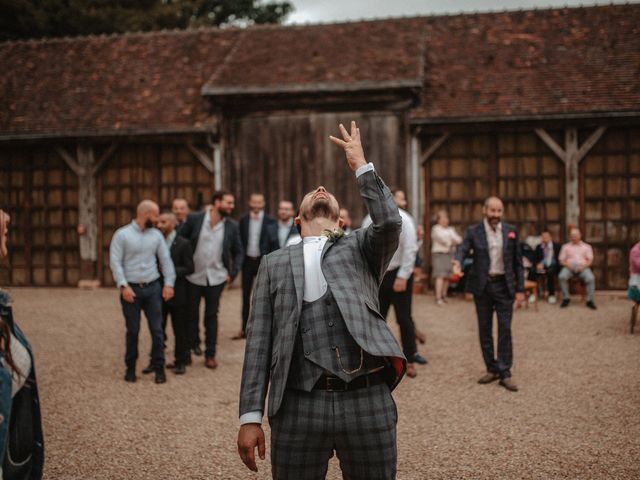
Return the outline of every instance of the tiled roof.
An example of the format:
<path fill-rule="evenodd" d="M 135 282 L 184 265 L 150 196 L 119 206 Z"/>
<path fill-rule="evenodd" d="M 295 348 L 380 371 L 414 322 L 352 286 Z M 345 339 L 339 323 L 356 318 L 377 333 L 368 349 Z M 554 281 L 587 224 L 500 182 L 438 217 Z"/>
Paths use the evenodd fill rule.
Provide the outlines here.
<path fill-rule="evenodd" d="M 392 20 L 290 27 L 262 27 L 247 29 L 226 62 L 219 67 L 203 88 L 203 93 L 211 95 L 222 94 L 341 91 L 357 89 L 379 89 L 399 87 L 419 87 L 423 82 L 424 20 L 416 19 L 390 19 Z"/>
<path fill-rule="evenodd" d="M 163 32 L 114 36 L 95 36 L 72 39 L 0 43 L 0 135 L 53 134 L 61 132 L 81 135 L 85 134 L 183 130 L 203 127 L 210 122 L 207 102 L 201 95 L 201 87 L 230 50 L 240 31 L 198 30 L 197 31 Z"/>
<path fill-rule="evenodd" d="M 481 117 L 510 117 L 592 112 L 640 111 L 640 4 L 626 5 L 434 17 L 428 18 L 424 87 L 421 105 L 412 112 L 412 118 L 442 121 L 452 118 Z"/>
<path fill-rule="evenodd" d="M 221 30 L 216 29 L 0 43 L 0 138 L 29 135 L 95 135 L 188 130 L 212 128 L 216 121 L 207 96 L 215 103 L 216 96 L 329 92 L 422 87 L 420 103 L 411 112 L 412 121 L 446 122 L 461 119 L 497 118 L 502 119 L 561 114 L 591 114 L 601 112 L 640 112 L 640 4 L 614 6 L 408 18 L 306 26 L 279 26 Z"/>

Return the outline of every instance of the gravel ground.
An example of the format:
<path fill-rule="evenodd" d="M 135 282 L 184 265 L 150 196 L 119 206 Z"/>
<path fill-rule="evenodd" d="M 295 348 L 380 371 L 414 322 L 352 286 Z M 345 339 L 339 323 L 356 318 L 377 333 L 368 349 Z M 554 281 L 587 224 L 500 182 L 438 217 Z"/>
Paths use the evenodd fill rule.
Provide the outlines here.
<path fill-rule="evenodd" d="M 514 378 L 522 389 L 512 394 L 495 384 L 480 386 L 476 382 L 483 370 L 472 303 L 458 298 L 442 309 L 435 306 L 431 295 L 414 298 L 415 321 L 428 335 L 428 345 L 420 347 L 430 360 L 415 379 L 405 379 L 394 393 L 400 413 L 398 479 L 640 479 L 640 335 L 630 336 L 627 331 L 630 308 L 628 301 L 598 298 L 600 310 L 592 312 L 577 301 L 567 310 L 541 303 L 539 313 L 530 309 L 516 313 L 513 326 L 515 359 Z M 215 371 L 205 369 L 200 356 L 184 377 L 169 374 L 167 385 L 155 385 L 150 377 L 141 377 L 135 385 L 123 382 L 124 326 L 115 290 L 82 291 L 74 289 L 13 289 L 16 316 L 35 348 L 46 439 L 46 479 L 270 479 L 269 462 L 260 462 L 258 475 L 247 471 L 236 454 L 238 395 L 244 343 L 228 340 L 240 325 L 240 289 L 225 291 L 221 311 L 218 358 L 221 366 Z M 329 468 L 329 479 L 341 478 L 334 457 Z M 146 328 L 141 333 L 141 352 L 150 349 Z"/>

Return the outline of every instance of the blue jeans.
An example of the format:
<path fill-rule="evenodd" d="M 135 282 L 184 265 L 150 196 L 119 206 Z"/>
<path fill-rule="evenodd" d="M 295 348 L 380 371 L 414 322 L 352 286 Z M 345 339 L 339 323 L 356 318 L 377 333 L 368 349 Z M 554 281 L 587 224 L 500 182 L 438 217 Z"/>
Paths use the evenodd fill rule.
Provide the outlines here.
<path fill-rule="evenodd" d="M 574 276 L 578 276 L 586 286 L 587 292 L 587 301 L 593 301 L 595 289 L 595 278 L 591 268 L 586 268 L 581 272 L 573 272 L 567 268 L 563 267 L 558 277 L 562 292 L 563 299 L 570 299 L 569 284 L 569 280 Z"/>
<path fill-rule="evenodd" d="M 138 339 L 140 327 L 141 311 L 145 313 L 152 339 L 151 364 L 155 367 L 163 367 L 165 363 L 164 354 L 164 336 L 162 326 L 162 284 L 157 280 L 143 287 L 132 285 L 131 287 L 136 295 L 133 303 L 128 303 L 120 296 L 122 308 L 126 323 L 126 344 L 125 363 L 128 368 L 135 368 L 138 355 Z"/>

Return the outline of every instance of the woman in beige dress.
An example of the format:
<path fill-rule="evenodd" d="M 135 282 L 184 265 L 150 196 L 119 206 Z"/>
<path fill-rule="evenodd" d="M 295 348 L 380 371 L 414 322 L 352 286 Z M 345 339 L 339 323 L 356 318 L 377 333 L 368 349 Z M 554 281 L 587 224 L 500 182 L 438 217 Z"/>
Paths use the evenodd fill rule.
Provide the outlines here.
<path fill-rule="evenodd" d="M 448 286 L 448 281 L 452 273 L 452 261 L 455 251 L 455 247 L 462 243 L 462 238 L 453 227 L 449 227 L 449 218 L 446 211 L 442 210 L 437 213 L 436 224 L 432 227 L 431 234 L 432 270 L 435 281 L 435 289 L 437 305 L 441 306 L 446 302 L 446 298 Z"/>

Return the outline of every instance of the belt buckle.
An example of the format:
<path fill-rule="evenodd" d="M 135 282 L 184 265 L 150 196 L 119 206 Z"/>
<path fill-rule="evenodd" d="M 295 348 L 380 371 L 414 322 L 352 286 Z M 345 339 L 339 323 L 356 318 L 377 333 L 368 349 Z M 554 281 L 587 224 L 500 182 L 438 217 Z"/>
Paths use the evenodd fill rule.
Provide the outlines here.
<path fill-rule="evenodd" d="M 349 385 L 345 382 L 344 382 L 339 378 L 335 377 L 326 377 L 325 379 L 326 391 L 347 391 L 347 387 Z M 344 385 L 341 385 L 338 389 L 338 384 L 339 386 L 341 382 Z M 332 386 L 332 382 L 336 386 L 334 387 Z"/>

